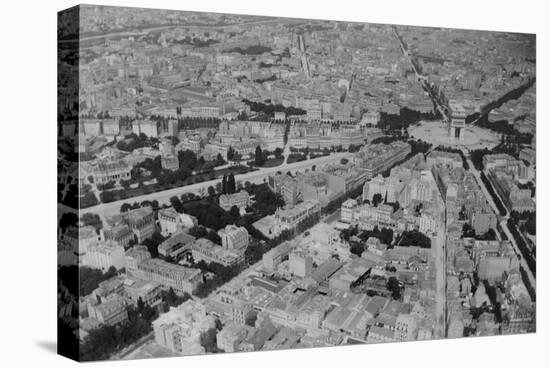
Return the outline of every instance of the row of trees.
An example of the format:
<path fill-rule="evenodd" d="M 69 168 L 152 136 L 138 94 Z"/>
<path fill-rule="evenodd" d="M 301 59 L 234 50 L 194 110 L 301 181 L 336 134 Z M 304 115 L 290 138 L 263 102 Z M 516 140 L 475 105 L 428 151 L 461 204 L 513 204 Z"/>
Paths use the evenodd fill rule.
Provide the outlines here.
<path fill-rule="evenodd" d="M 496 193 L 492 185 L 486 176 L 484 172 L 481 172 L 480 175 L 481 179 L 487 190 L 491 196 L 501 216 L 505 216 L 507 212 L 507 210 L 503 204 L 499 197 Z"/>
<path fill-rule="evenodd" d="M 270 239 L 266 238 L 262 233 L 255 229 L 252 225 L 248 224 L 246 227 L 250 234 L 259 241 L 249 245 L 245 252 L 245 256 L 246 264 L 251 265 L 261 260 L 263 255 L 270 250 L 284 242 L 292 239 L 296 234 L 305 232 L 319 222 L 321 217 L 319 213 L 306 218 L 298 224 L 294 230 L 284 229 L 277 237 Z"/>
<path fill-rule="evenodd" d="M 413 110 L 406 107 L 402 107 L 398 115 L 394 114 L 390 114 L 383 112 L 380 113 L 380 121 L 378 125 L 382 130 L 396 130 L 407 129 L 411 125 L 423 120 L 435 120 L 440 118 L 439 113 L 431 111 L 432 112 L 425 113 Z"/>
<path fill-rule="evenodd" d="M 135 202 L 131 204 L 129 203 L 124 203 L 121 205 L 120 212 L 122 213 L 127 212 L 131 210 L 140 208 L 141 207 L 145 207 L 149 206 L 153 208 L 155 210 L 159 208 L 159 204 L 157 200 L 151 200 L 153 201 L 145 200 L 140 203 L 136 202 Z"/>
<path fill-rule="evenodd" d="M 192 177 L 194 173 L 201 174 L 213 173 L 214 167 L 216 167 L 227 163 L 219 153 L 215 160 L 207 161 L 202 157 L 197 158 L 196 154 L 190 150 L 183 151 L 179 151 L 177 156 L 179 168 L 174 171 L 162 168 L 162 160 L 160 156 L 158 156 L 152 159 L 148 158 L 135 166 L 134 173 L 139 172 L 142 168 L 151 174 L 146 178 L 155 178 L 159 185 L 168 185 L 172 184 L 183 183 L 187 178 Z M 132 181 L 136 181 L 135 175 Z M 123 184 L 131 184 L 127 182 Z"/>
<path fill-rule="evenodd" d="M 126 136 L 124 140 L 119 141 L 117 144 L 117 149 L 128 152 L 132 152 L 133 150 L 152 145 L 152 140 L 148 138 L 145 134 L 141 133 L 138 135 L 131 133 L 130 135 Z"/>
<path fill-rule="evenodd" d="M 520 213 L 516 211 L 511 211 L 510 216 L 514 223 L 520 227 L 523 230 L 532 235 L 536 235 L 536 212 L 532 212 L 526 211 Z"/>
<path fill-rule="evenodd" d="M 470 152 L 470 156 L 475 168 L 479 170 L 483 170 L 483 157 L 488 154 L 507 154 L 519 160 L 519 153 L 522 147 L 521 143 L 516 140 L 520 138 L 514 138 L 513 142 L 509 142 L 508 139 L 503 137 L 503 142 L 493 148 L 489 150 L 488 148 L 474 150 Z M 523 139 L 522 141 L 526 144 L 530 144 L 531 140 L 530 136 Z M 528 165 L 530 163 L 524 162 Z"/>
<path fill-rule="evenodd" d="M 509 91 L 496 100 L 495 100 L 488 104 L 483 107 L 481 113 L 486 116 L 487 116 L 490 111 L 501 106 L 508 101 L 513 100 L 518 98 L 530 88 L 535 83 L 536 79 L 535 77 L 529 77 L 526 81 L 517 87 Z"/>
<path fill-rule="evenodd" d="M 272 117 L 273 117 L 275 112 L 284 112 L 287 116 L 292 115 L 305 115 L 306 111 L 302 109 L 290 106 L 291 107 L 285 107 L 279 104 L 275 105 L 270 103 L 267 103 L 251 101 L 247 99 L 243 99 L 243 102 L 249 106 L 252 111 L 257 112 L 262 112 Z"/>
<path fill-rule="evenodd" d="M 102 191 L 106 190 L 110 190 L 114 188 L 115 188 L 116 183 L 115 182 L 111 180 L 104 184 L 97 184 L 97 186 L 98 190 Z"/>
<path fill-rule="evenodd" d="M 529 247 L 524 238 L 518 229 L 514 218 L 509 218 L 506 224 L 514 239 L 522 255 L 526 262 L 534 277 L 536 277 L 536 261 L 534 257 L 534 251 L 532 252 Z"/>
<path fill-rule="evenodd" d="M 208 47 L 213 44 L 219 43 L 220 41 L 213 39 L 208 39 L 204 40 L 200 38 L 196 37 L 187 36 L 181 39 L 175 39 L 171 40 L 171 43 L 176 44 L 190 45 L 196 48 L 199 48 Z"/>
<path fill-rule="evenodd" d="M 411 147 L 411 151 L 406 157 L 392 165 L 393 166 L 388 168 L 383 172 L 381 174 L 382 176 L 387 177 L 390 175 L 391 168 L 399 165 L 408 160 L 412 157 L 420 153 L 425 155 L 432 148 L 432 144 L 424 141 L 420 139 L 415 140 L 413 139 L 408 139 L 408 141 L 405 137 L 395 136 L 385 136 L 373 140 L 373 144 L 381 143 L 386 144 L 396 141 L 406 141 Z"/>
<path fill-rule="evenodd" d="M 265 82 L 273 81 L 277 80 L 277 79 L 276 75 L 271 75 L 270 77 L 255 79 L 254 82 L 262 84 Z"/>
<path fill-rule="evenodd" d="M 288 155 L 287 163 L 293 163 L 303 161 L 307 159 L 307 156 L 303 154 L 297 153 L 292 153 Z"/>
<path fill-rule="evenodd" d="M 342 203 L 346 200 L 350 198 L 356 198 L 362 195 L 363 189 L 362 185 L 355 188 L 337 198 L 336 198 L 329 202 L 326 206 L 322 208 L 322 214 L 332 214 L 337 210 L 341 208 Z"/>
<path fill-rule="evenodd" d="M 402 141 L 407 140 L 403 137 L 398 135 L 386 135 L 373 139 L 370 144 L 389 144 L 396 141 Z"/>
<path fill-rule="evenodd" d="M 272 51 L 271 47 L 260 45 L 251 45 L 243 48 L 241 47 L 235 47 L 225 51 L 227 53 L 238 53 L 242 55 L 260 55 L 265 53 L 269 53 Z"/>
<path fill-rule="evenodd" d="M 523 281 L 526 287 L 532 301 L 536 303 L 536 291 L 532 284 L 531 283 L 527 274 L 524 268 L 520 265 L 519 269 Z"/>
<path fill-rule="evenodd" d="M 216 129 L 218 128 L 221 121 L 219 118 L 209 117 L 211 118 L 201 117 L 178 117 L 178 130 L 192 130 L 201 128 Z"/>
<path fill-rule="evenodd" d="M 483 157 L 488 154 L 494 153 L 490 150 L 486 148 L 482 149 L 479 149 L 470 151 L 470 157 L 474 166 L 477 170 L 482 171 L 483 169 Z"/>
<path fill-rule="evenodd" d="M 157 192 L 176 187 L 188 185 L 199 182 L 203 182 L 206 180 L 214 180 L 217 175 L 214 171 L 207 174 L 203 174 L 191 176 L 182 182 L 178 179 L 175 179 L 171 174 L 170 177 L 162 175 L 158 177 L 168 178 L 165 180 L 161 179 L 156 185 L 149 185 L 145 186 L 141 182 L 137 188 L 132 188 L 106 191 L 100 192 L 100 198 L 103 203 L 126 199 L 141 195 Z M 237 167 L 232 167 L 230 170 L 240 174 L 249 172 L 248 168 L 244 166 L 239 166 Z"/>
<path fill-rule="evenodd" d="M 177 185 L 183 185 L 215 179 L 218 173 L 214 172 L 214 167 L 227 163 L 219 153 L 216 159 L 207 162 L 203 157 L 197 158 L 194 152 L 187 150 L 178 152 L 179 168 L 174 171 L 163 168 L 160 155 L 154 158 L 148 158 L 138 164 L 134 167 L 132 179 L 120 182 L 125 189 L 105 191 L 100 193 L 100 198 L 102 202 L 106 203 L 148 193 L 154 192 L 173 187 Z M 242 165 L 231 169 L 243 173 L 250 169 Z M 157 184 L 149 185 L 145 186 L 142 182 L 149 179 L 156 179 Z M 130 185 L 138 182 L 138 187 L 130 189 Z"/>
<path fill-rule="evenodd" d="M 410 156 L 413 156 L 419 153 L 425 154 L 426 153 L 431 149 L 432 145 L 432 144 L 419 139 L 417 140 L 411 139 L 407 141 L 410 146 L 411 144 L 411 151 Z"/>
<path fill-rule="evenodd" d="M 463 163 L 463 167 L 465 170 L 469 170 L 469 165 L 463 151 L 460 149 L 450 147 L 446 147 L 442 145 L 438 146 L 434 150 L 446 152 L 459 154 L 461 158 Z"/>

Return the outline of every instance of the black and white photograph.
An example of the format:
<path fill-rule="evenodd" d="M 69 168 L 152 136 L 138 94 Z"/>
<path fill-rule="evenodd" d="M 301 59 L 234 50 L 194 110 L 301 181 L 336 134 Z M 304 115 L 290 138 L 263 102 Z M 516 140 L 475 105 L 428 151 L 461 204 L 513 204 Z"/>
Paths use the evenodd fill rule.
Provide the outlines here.
<path fill-rule="evenodd" d="M 99 362 L 116 361 L 121 365 L 179 363 L 214 365 L 390 364 L 437 365 L 491 364 L 508 365 L 540 357 L 544 288 L 541 265 L 537 273 L 537 241 L 544 254 L 544 211 L 537 224 L 537 208 L 544 208 L 544 177 L 540 175 L 545 139 L 536 136 L 545 123 L 541 48 L 546 38 L 539 21 L 544 10 L 514 2 L 519 19 L 533 13 L 533 21 L 511 22 L 513 11 L 482 6 L 452 11 L 461 4 L 374 5 L 357 3 L 303 4 L 246 8 L 237 0 L 235 4 L 120 1 L 81 4 L 62 1 L 48 6 L 47 26 L 32 25 L 23 32 L 47 33 L 48 43 L 37 41 L 34 59 L 18 58 L 28 73 L 5 98 L 25 99 L 24 107 L 4 104 L 18 115 L 4 122 L 17 125 L 17 133 L 6 133 L 6 157 L 16 163 L 3 173 L 31 171 L 16 179 L 20 194 L 9 190 L 5 210 L 18 227 L 4 247 L 11 263 L 5 281 L 18 277 L 27 256 L 32 286 L 16 285 L 18 294 L 4 291 L 15 311 L 4 313 L 15 320 L 29 318 L 20 327 L 33 335 L 37 358 L 55 361 Z M 32 48 L 13 28 L 10 42 Z M 7 347 L 19 339 L 8 329 Z M 47 327 L 30 320 L 47 319 Z M 42 72 L 47 82 L 33 76 Z M 15 255 L 24 244 L 28 251 Z M 11 358 L 7 365 L 23 363 Z"/>
<path fill-rule="evenodd" d="M 59 174 L 60 225 L 59 236 L 60 338 L 73 338 L 78 360 L 131 359 L 499 335 L 536 332 L 536 35 L 530 34 L 163 10 L 83 5 L 58 14 L 60 158 L 68 161 Z M 77 83 L 60 84 L 76 75 Z M 66 286 L 78 275 L 74 290 Z"/>

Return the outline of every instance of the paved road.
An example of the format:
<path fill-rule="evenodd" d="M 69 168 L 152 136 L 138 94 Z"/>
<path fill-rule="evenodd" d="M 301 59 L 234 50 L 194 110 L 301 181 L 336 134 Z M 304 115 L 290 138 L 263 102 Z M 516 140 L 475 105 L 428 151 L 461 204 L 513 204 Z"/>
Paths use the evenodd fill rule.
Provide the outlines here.
<path fill-rule="evenodd" d="M 446 292 L 447 287 L 446 270 L 447 263 L 446 246 L 446 217 L 443 222 L 444 226 L 440 227 L 432 245 L 434 252 L 434 263 L 436 274 L 436 280 L 435 285 L 436 289 L 435 310 L 435 338 L 440 339 L 445 338 L 447 334 L 447 315 Z M 420 83 L 424 85 L 427 89 L 431 91 L 427 82 L 423 75 L 417 69 L 409 53 L 405 48 L 398 35 L 396 28 L 394 28 L 394 33 L 400 44 L 401 49 L 414 71 Z M 430 97 L 443 117 L 446 118 L 447 115 L 437 99 L 429 92 Z M 433 145 L 425 154 L 426 157 L 436 146 Z"/>
<path fill-rule="evenodd" d="M 135 351 L 146 343 L 154 339 L 154 332 L 150 332 L 141 338 L 136 342 L 123 349 L 123 350 L 117 353 L 116 353 L 110 357 L 110 360 L 121 360 L 123 359 Z"/>
<path fill-rule="evenodd" d="M 492 208 L 495 214 L 498 216 L 500 215 L 500 211 L 499 211 L 497 206 L 482 180 L 481 177 L 480 171 L 476 169 L 474 165 L 469 156 L 469 153 L 467 149 L 463 147 L 461 149 L 463 153 L 467 160 L 469 167 L 469 171 L 472 172 L 478 184 Z"/>
<path fill-rule="evenodd" d="M 447 327 L 446 322 L 446 285 L 447 287 L 446 278 L 446 267 L 447 263 L 446 246 L 446 217 L 443 223 L 444 225 L 439 228 L 431 247 L 435 250 L 434 257 L 434 263 L 436 274 L 436 280 L 435 285 L 436 289 L 435 316 L 435 338 L 440 339 L 446 337 L 446 331 Z"/>
<path fill-rule="evenodd" d="M 215 186 L 220 180 L 216 179 L 212 180 L 158 192 L 98 205 L 87 208 L 81 210 L 81 214 L 88 213 L 93 213 L 98 214 L 103 217 L 119 213 L 122 203 L 128 203 L 141 202 L 145 200 L 157 200 L 161 206 L 164 203 L 169 204 L 169 199 L 174 196 L 180 196 L 185 193 L 193 193 L 201 195 L 204 194 L 209 186 Z M 248 181 L 252 183 L 262 183 L 269 176 L 274 174 L 279 171 L 284 172 L 299 170 L 301 171 L 309 168 L 314 165 L 318 166 L 336 162 L 342 159 L 351 157 L 353 153 L 343 152 L 345 153 L 337 153 L 327 156 L 310 159 L 304 161 L 267 168 L 262 168 L 257 171 L 247 173 L 236 176 L 236 183 Z"/>
<path fill-rule="evenodd" d="M 263 259 L 260 259 L 259 261 L 245 269 L 239 274 L 226 283 L 221 286 L 217 289 L 211 292 L 208 296 L 201 300 L 196 299 L 204 303 L 208 301 L 215 301 L 217 296 L 222 290 L 227 289 L 233 289 L 242 287 L 244 280 L 252 273 L 261 270 L 263 266 Z M 299 234 L 289 240 L 291 248 L 296 248 L 302 241 L 306 236 L 305 232 L 311 232 L 311 229 L 307 231 Z M 319 223 L 324 222 L 328 216 L 323 216 Z M 286 241 L 278 245 L 273 248 L 274 249 L 284 245 Z"/>
<path fill-rule="evenodd" d="M 284 147 L 283 152 L 284 161 L 283 162 L 283 166 L 285 166 L 287 165 L 288 157 L 289 157 L 291 153 L 289 140 L 288 138 L 287 142 Z"/>
<path fill-rule="evenodd" d="M 330 224 L 335 222 L 339 220 L 341 216 L 341 209 L 338 209 L 333 213 L 327 216 L 323 221 L 326 223 Z"/>
<path fill-rule="evenodd" d="M 536 290 L 536 281 L 535 277 L 529 268 L 519 249 L 514 237 L 507 227 L 507 221 L 509 217 L 509 213 L 506 209 L 506 216 L 502 217 L 498 214 L 500 213 L 494 201 L 492 196 L 488 191 L 485 185 L 481 179 L 480 171 L 476 169 L 468 155 L 468 153 L 465 148 L 461 148 L 467 158 L 467 161 L 470 167 L 470 170 L 474 175 L 479 185 L 487 200 L 491 206 L 494 212 L 500 219 L 500 225 L 506 235 L 510 241 L 513 247 L 516 254 L 520 256 L 520 264 L 524 269 L 533 288 Z M 500 238 L 500 234 L 496 230 L 498 238 Z"/>
<path fill-rule="evenodd" d="M 397 31 L 397 27 L 393 27 L 393 31 L 400 45 L 402 52 L 407 59 L 412 68 L 421 84 L 429 91 L 429 96 L 436 106 L 436 107 L 445 120 L 449 120 L 447 114 L 437 98 L 433 94 L 429 84 L 424 75 L 419 72 L 416 66 L 413 62 L 410 54 L 401 40 Z"/>
<path fill-rule="evenodd" d="M 515 239 L 512 234 L 509 230 L 507 226 L 507 219 L 505 219 L 500 222 L 501 227 L 512 244 L 516 253 L 520 258 L 520 263 L 528 277 L 530 283 L 532 287 L 536 290 L 536 281 L 535 277 L 528 266 L 527 263 L 521 253 Z"/>

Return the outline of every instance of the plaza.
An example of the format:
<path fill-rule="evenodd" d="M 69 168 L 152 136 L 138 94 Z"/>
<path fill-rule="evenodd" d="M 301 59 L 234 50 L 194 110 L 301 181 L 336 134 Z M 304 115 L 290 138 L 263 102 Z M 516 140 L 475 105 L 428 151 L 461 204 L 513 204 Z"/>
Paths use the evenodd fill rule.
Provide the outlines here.
<path fill-rule="evenodd" d="M 449 137 L 449 129 L 447 124 L 439 120 L 436 121 L 421 121 L 419 124 L 411 125 L 408 129 L 409 136 L 414 139 L 420 139 L 436 146 L 441 145 L 456 148 L 460 148 L 464 147 L 470 150 L 481 149 L 486 148 L 491 149 L 500 143 L 500 135 L 490 130 L 481 128 L 476 126 L 466 125 L 461 133 L 463 137 L 462 139 L 454 138 Z"/>

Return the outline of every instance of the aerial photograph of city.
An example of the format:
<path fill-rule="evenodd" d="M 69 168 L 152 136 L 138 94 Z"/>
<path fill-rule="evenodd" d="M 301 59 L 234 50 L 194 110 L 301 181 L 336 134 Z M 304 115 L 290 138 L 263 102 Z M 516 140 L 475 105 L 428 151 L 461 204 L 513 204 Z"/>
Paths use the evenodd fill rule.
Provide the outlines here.
<path fill-rule="evenodd" d="M 82 5 L 58 13 L 58 233 L 58 353 L 82 361 L 134 359 L 532 333 L 536 331 L 536 36 L 532 34 L 168 10 Z"/>

